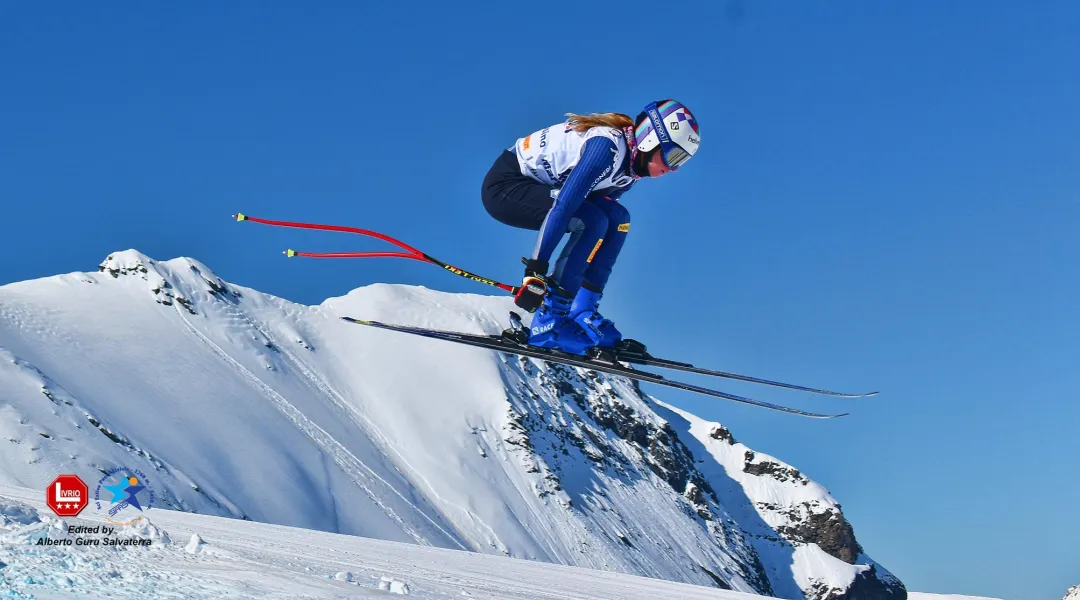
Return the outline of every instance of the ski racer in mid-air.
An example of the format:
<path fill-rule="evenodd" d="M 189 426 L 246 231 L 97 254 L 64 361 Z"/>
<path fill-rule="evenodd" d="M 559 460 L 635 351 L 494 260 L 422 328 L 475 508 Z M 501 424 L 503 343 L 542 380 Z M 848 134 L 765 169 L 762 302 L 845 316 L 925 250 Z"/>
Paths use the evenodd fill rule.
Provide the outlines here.
<path fill-rule="evenodd" d="M 533 314 L 528 344 L 580 355 L 593 347 L 612 348 L 623 338 L 612 322 L 597 311 L 604 288 L 630 228 L 630 214 L 618 199 L 642 177 L 659 177 L 678 169 L 697 151 L 701 139 L 695 116 L 683 105 L 671 99 L 650 103 L 635 119 L 620 113 L 568 114 L 568 119 L 519 139 L 499 156 L 483 181 L 481 196 L 487 212 L 503 224 L 540 232 L 531 258 L 526 259 L 525 275 L 514 303 Z M 549 275 L 550 257 L 566 233 L 571 234 Z"/>
<path fill-rule="evenodd" d="M 518 313 L 511 313 L 511 328 L 497 334 L 445 330 L 382 322 L 342 315 L 345 322 L 554 362 L 811 418 L 836 418 L 848 413 L 822 414 L 757 400 L 669 378 L 639 367 L 655 367 L 835 397 L 864 398 L 878 393 L 845 393 L 716 370 L 652 355 L 639 343 L 625 338 L 596 308 L 630 227 L 629 213 L 617 200 L 642 177 L 659 177 L 677 169 L 697 152 L 700 142 L 699 123 L 686 107 L 670 99 L 651 103 L 635 119 L 620 113 L 568 115 L 568 120 L 519 139 L 495 161 L 482 185 L 482 200 L 491 216 L 510 226 L 539 231 L 536 248 L 527 262 L 522 286 L 512 286 L 451 265 L 388 235 L 356 227 L 269 220 L 238 213 L 233 218 L 275 226 L 345 232 L 376 238 L 397 246 L 401 251 L 315 253 L 287 250 L 285 255 L 330 258 L 397 257 L 424 261 L 454 274 L 513 294 L 517 305 L 534 314 L 530 328 L 524 328 Z M 571 233 L 549 276 L 549 260 L 566 233 Z"/>

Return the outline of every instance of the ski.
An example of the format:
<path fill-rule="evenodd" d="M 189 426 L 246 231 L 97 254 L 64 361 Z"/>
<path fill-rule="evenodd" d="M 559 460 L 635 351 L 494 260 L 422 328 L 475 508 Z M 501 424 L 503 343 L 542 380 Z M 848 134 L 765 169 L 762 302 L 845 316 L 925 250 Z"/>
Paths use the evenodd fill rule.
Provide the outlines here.
<path fill-rule="evenodd" d="M 624 377 L 635 380 L 693 392 L 782 412 L 812 418 L 827 419 L 845 416 L 849 413 L 833 414 L 820 414 L 774 404 L 666 378 L 656 373 L 640 371 L 624 366 L 615 360 L 607 360 L 602 357 L 584 357 L 553 350 L 521 344 L 501 335 L 479 335 L 383 323 L 342 316 L 342 320 L 350 323 L 415 335 L 551 361 L 558 363 Z"/>
<path fill-rule="evenodd" d="M 844 398 L 863 398 L 878 395 L 877 391 L 862 393 L 847 393 L 828 390 L 775 381 L 699 367 L 688 363 L 658 358 L 646 353 L 625 352 L 617 351 L 615 354 L 616 360 L 633 364 L 663 368 L 753 383 L 822 395 Z"/>
<path fill-rule="evenodd" d="M 606 362 L 616 362 L 657 367 L 765 385 L 835 397 L 850 398 L 861 398 L 875 396 L 878 392 L 858 393 L 845 393 L 770 380 L 733 373 L 698 367 L 688 363 L 655 357 L 647 352 L 644 345 L 634 340 L 624 340 L 611 349 L 593 349 L 590 358 L 599 358 Z M 511 329 L 505 330 L 502 337 L 522 345 L 527 345 L 528 337 L 528 330 L 524 325 L 521 317 L 517 312 L 511 311 L 510 316 Z"/>

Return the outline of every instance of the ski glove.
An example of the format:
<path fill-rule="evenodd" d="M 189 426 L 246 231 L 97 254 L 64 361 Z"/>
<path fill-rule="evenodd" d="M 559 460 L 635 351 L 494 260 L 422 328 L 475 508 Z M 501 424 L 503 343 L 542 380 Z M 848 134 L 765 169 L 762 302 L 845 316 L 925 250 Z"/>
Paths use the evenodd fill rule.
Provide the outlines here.
<path fill-rule="evenodd" d="M 541 305 L 547 289 L 546 274 L 549 264 L 545 261 L 540 261 L 533 259 L 523 259 L 526 266 L 522 282 L 513 300 L 517 306 L 530 313 L 535 312 Z"/>

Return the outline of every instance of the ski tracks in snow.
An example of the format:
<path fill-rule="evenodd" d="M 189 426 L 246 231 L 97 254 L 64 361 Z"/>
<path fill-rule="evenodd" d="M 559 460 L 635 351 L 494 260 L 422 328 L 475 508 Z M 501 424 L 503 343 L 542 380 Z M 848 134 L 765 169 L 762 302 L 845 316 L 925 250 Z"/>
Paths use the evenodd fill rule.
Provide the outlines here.
<path fill-rule="evenodd" d="M 384 502 L 370 486 L 380 484 L 420 514 L 440 532 L 457 542 L 457 537 L 449 534 L 407 499 L 397 490 L 320 426 L 309 419 L 289 401 L 244 366 L 234 359 L 223 349 L 201 331 L 183 315 L 181 308 L 175 306 L 177 315 L 190 333 L 202 342 L 235 370 L 274 404 L 276 408 L 309 437 L 326 456 L 330 457 L 367 496 L 377 506 L 419 544 L 432 545 L 430 541 L 410 523 Z"/>
<path fill-rule="evenodd" d="M 303 360 L 288 350 L 268 331 L 258 325 L 245 314 L 236 316 L 270 340 L 286 362 L 312 385 L 342 414 L 348 416 L 353 425 L 366 433 L 367 437 L 383 456 L 387 458 L 387 463 L 400 472 L 399 465 L 409 471 L 408 481 L 420 481 L 426 489 L 428 494 L 444 505 L 460 510 L 463 514 L 470 515 L 469 511 L 450 502 L 438 495 L 433 487 L 404 457 L 371 419 L 353 404 L 349 402 L 330 384 L 310 369 Z M 395 488 L 372 471 L 372 474 L 385 484 L 392 492 L 423 516 L 428 522 L 456 544 L 463 550 L 472 550 L 461 542 L 462 536 L 455 532 L 449 532 L 422 509 L 414 504 Z M 387 456 L 387 451 L 393 453 L 398 459 L 396 463 Z M 486 524 L 480 523 L 496 539 L 495 533 Z M 437 513 L 435 518 L 443 518 Z"/>

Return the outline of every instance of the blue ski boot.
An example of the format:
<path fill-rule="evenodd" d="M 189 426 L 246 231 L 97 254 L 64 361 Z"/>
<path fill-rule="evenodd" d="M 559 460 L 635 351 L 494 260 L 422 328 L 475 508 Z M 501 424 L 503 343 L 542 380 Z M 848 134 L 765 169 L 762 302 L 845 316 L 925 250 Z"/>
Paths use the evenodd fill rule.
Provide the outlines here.
<path fill-rule="evenodd" d="M 589 290 L 582 286 L 578 291 L 572 303 L 570 310 L 570 317 L 585 333 L 598 348 L 612 348 L 622 340 L 622 334 L 617 330 L 612 321 L 603 317 L 597 310 L 602 293 Z"/>
<path fill-rule="evenodd" d="M 572 299 L 550 289 L 545 296 L 542 305 L 534 314 L 529 331 L 529 345 L 558 350 L 577 355 L 584 355 L 587 350 L 595 345 L 587 334 L 581 330 L 581 327 L 570 318 Z"/>

